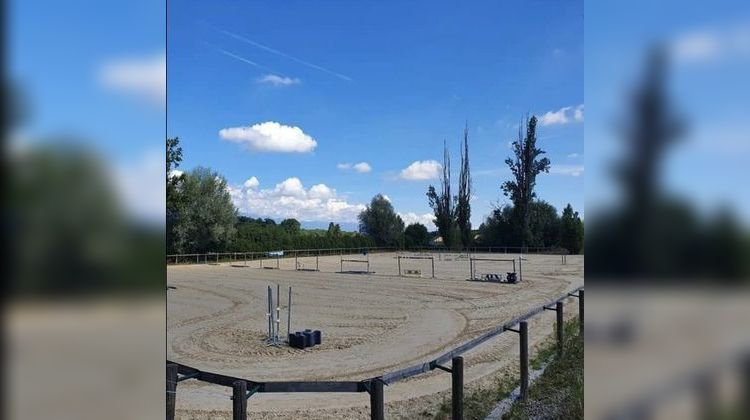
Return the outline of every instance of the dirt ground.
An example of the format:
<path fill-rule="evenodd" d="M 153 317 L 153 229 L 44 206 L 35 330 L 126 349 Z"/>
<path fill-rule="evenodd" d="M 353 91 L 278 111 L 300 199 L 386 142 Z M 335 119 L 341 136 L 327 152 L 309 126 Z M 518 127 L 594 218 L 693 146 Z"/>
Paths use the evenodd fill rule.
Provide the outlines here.
<path fill-rule="evenodd" d="M 168 266 L 168 314 L 168 359 L 201 369 L 259 381 L 306 380 L 361 380 L 429 360 L 502 323 L 583 284 L 584 256 L 568 256 L 564 266 L 559 256 L 527 255 L 522 262 L 523 281 L 516 285 L 465 281 L 469 276 L 468 256 L 456 254 L 434 255 L 435 279 L 431 279 L 431 260 L 401 260 L 402 269 L 421 269 L 422 277 L 398 277 L 397 253 L 342 256 L 354 260 L 370 259 L 370 274 L 341 274 L 341 256 L 319 257 L 319 271 L 295 271 L 295 258 L 279 259 L 279 269 L 261 269 L 276 266 L 275 260 L 226 263 L 219 265 Z M 293 394 L 257 394 L 248 399 L 248 412 L 255 418 L 296 418 L 304 414 L 308 418 L 369 418 L 369 394 L 346 394 L 297 393 Z M 429 417 L 450 392 L 450 375 L 438 370 L 385 387 L 386 417 L 391 418 Z M 490 383 L 501 371 L 517 369 L 518 350 L 517 337 L 511 333 L 502 335 L 465 354 L 465 382 L 468 388 Z M 281 285 L 282 335 L 286 333 L 288 286 L 292 286 L 292 332 L 308 328 L 322 330 L 323 344 L 303 350 L 265 345 L 267 330 L 267 286 Z M 177 407 L 179 418 L 227 418 L 231 416 L 230 389 L 190 380 L 178 384 Z M 552 332 L 555 312 L 544 312 L 529 322 L 531 348 Z M 477 274 L 511 272 L 511 262 L 477 262 Z M 366 263 L 344 262 L 344 271 L 366 271 Z M 511 254 L 481 254 L 477 258 L 516 259 L 520 256 Z M 301 268 L 315 268 L 315 256 L 297 260 Z M 574 316 L 578 305 L 571 299 L 566 307 L 566 316 Z"/>

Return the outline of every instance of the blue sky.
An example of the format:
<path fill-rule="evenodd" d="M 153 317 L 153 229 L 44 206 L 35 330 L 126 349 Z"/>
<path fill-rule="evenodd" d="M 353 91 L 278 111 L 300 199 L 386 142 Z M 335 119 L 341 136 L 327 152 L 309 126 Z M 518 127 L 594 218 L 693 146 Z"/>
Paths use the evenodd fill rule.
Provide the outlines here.
<path fill-rule="evenodd" d="M 684 2 L 673 1 L 653 2 L 640 0 L 636 2 L 585 2 L 585 89 L 587 117 L 586 136 L 586 208 L 589 216 L 595 216 L 598 208 L 610 206 L 618 200 L 617 186 L 611 177 L 613 164 L 624 155 L 622 145 L 615 128 L 626 119 L 628 97 L 637 83 L 644 64 L 645 53 L 656 41 L 666 46 L 670 59 L 666 86 L 675 114 L 685 122 L 686 130 L 682 140 L 669 149 L 661 173 L 661 185 L 665 192 L 691 203 L 705 214 L 710 214 L 721 207 L 729 209 L 746 223 L 750 223 L 750 194 L 737 186 L 748 182 L 747 162 L 750 157 L 750 123 L 747 118 L 750 108 L 747 98 L 750 87 L 747 75 L 750 71 L 750 7 L 746 1 L 709 2 L 684 7 Z"/>
<path fill-rule="evenodd" d="M 583 2 L 473 2 L 469 6 L 446 2 L 415 3 L 291 2 L 205 2 L 171 1 L 168 13 L 168 135 L 179 136 L 184 149 L 183 170 L 201 165 L 211 167 L 226 177 L 241 211 L 257 217 L 296 217 L 310 225 L 355 221 L 356 214 L 376 193 L 385 193 L 407 221 L 430 219 L 425 193 L 435 169 L 432 160 L 441 161 L 443 139 L 447 140 L 452 154 L 454 174 L 459 165 L 459 143 L 464 125 L 468 121 L 474 187 L 473 222 L 477 227 L 495 204 L 506 202 L 498 186 L 510 175 L 503 163 L 524 113 L 546 116 L 538 131 L 539 143 L 553 163 L 553 173 L 539 176 L 537 194 L 560 209 L 569 202 L 578 210 L 583 210 Z"/>
<path fill-rule="evenodd" d="M 164 2 L 159 0 L 100 1 L 88 0 L 72 0 L 60 3 L 36 0 L 8 2 L 8 70 L 10 82 L 19 91 L 25 119 L 10 135 L 9 149 L 17 150 L 43 143 L 62 148 L 75 144 L 76 148 L 97 157 L 124 211 L 140 221 L 162 227 L 165 219 L 164 142 L 165 126 L 165 26 L 166 8 Z"/>

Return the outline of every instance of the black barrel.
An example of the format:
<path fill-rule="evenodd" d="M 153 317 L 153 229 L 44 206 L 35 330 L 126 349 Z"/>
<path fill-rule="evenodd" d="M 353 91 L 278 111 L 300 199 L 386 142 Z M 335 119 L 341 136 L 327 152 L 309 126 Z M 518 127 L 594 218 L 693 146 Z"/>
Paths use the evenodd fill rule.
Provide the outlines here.
<path fill-rule="evenodd" d="M 314 344 L 317 345 L 321 344 L 322 341 L 321 332 L 320 330 L 314 330 L 313 332 L 314 340 Z"/>

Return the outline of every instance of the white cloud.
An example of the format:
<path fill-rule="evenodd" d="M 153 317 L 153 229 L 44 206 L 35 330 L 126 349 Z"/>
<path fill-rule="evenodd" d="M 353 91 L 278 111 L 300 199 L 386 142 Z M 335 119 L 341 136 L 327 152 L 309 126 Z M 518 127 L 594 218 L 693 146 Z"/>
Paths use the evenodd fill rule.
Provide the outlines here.
<path fill-rule="evenodd" d="M 303 132 L 301 128 L 294 126 L 288 126 L 272 121 L 268 121 L 250 126 L 245 126 L 220 129 L 219 135 L 222 139 L 245 145 L 247 147 L 252 150 L 263 152 L 298 153 L 305 153 L 310 152 L 316 148 L 317 142 L 310 136 Z"/>
<path fill-rule="evenodd" d="M 409 212 L 405 213 L 398 213 L 398 214 L 404 222 L 405 226 L 415 223 L 419 223 L 426 226 L 430 230 L 435 230 L 436 228 L 433 222 L 434 217 L 435 216 L 431 213 L 418 214 L 413 212 Z"/>
<path fill-rule="evenodd" d="M 359 173 L 366 173 L 371 172 L 372 168 L 370 164 L 366 162 L 359 162 L 357 163 L 341 163 L 337 164 L 337 168 L 341 170 L 348 170 L 352 169 Z"/>
<path fill-rule="evenodd" d="M 306 196 L 306 192 L 302 183 L 300 179 L 295 177 L 287 179 L 281 183 L 277 184 L 274 191 L 279 194 L 283 196 L 294 197 L 302 198 Z"/>
<path fill-rule="evenodd" d="M 670 44 L 670 48 L 677 61 L 683 63 L 706 63 L 725 58 L 732 58 L 746 56 L 750 51 L 750 22 L 745 21 L 737 24 L 732 24 L 719 27 L 706 28 L 683 33 L 672 40 Z"/>
<path fill-rule="evenodd" d="M 99 81 L 111 89 L 143 98 L 155 104 L 162 105 L 166 103 L 166 57 L 164 52 L 149 57 L 127 58 L 115 59 L 104 64 L 99 71 Z"/>
<path fill-rule="evenodd" d="M 120 202 L 125 208 L 129 216 L 140 221 L 155 225 L 163 225 L 166 217 L 166 183 L 164 179 L 164 151 L 151 150 L 134 162 L 122 163 L 111 167 L 109 175 Z M 171 176 L 182 172 L 178 170 L 174 170 L 170 172 Z M 155 184 L 154 180 L 163 180 Z"/>
<path fill-rule="evenodd" d="M 182 176 L 184 173 L 183 171 L 175 169 L 172 169 L 169 174 L 169 178 L 173 178 Z"/>
<path fill-rule="evenodd" d="M 243 185 L 247 189 L 256 189 L 259 185 L 259 180 L 254 176 L 246 180 Z"/>
<path fill-rule="evenodd" d="M 427 180 L 436 179 L 439 177 L 442 167 L 440 163 L 434 160 L 427 160 L 423 161 L 415 161 L 406 168 L 401 171 L 399 177 L 405 180 Z"/>
<path fill-rule="evenodd" d="M 289 86 L 302 83 L 298 78 L 292 78 L 284 76 L 280 76 L 273 74 L 267 74 L 257 79 L 257 83 L 262 84 L 269 84 L 275 86 Z"/>
<path fill-rule="evenodd" d="M 574 113 L 574 120 L 577 122 L 583 122 L 584 120 L 584 106 L 585 105 L 581 104 L 575 108 Z"/>
<path fill-rule="evenodd" d="M 372 169 L 370 165 L 366 162 L 360 162 L 353 165 L 353 169 L 357 172 L 362 173 L 367 173 L 371 171 Z"/>
<path fill-rule="evenodd" d="M 574 159 L 580 157 L 580 154 L 576 153 L 571 153 L 567 155 L 567 158 Z"/>
<path fill-rule="evenodd" d="M 239 186 L 227 186 L 234 204 L 241 213 L 259 217 L 267 217 L 276 219 L 295 218 L 301 221 L 317 221 L 356 222 L 358 214 L 367 207 L 363 204 L 348 202 L 345 197 L 339 196 L 336 190 L 324 184 L 317 184 L 306 190 L 299 177 L 291 177 L 271 188 L 243 188 Z"/>
<path fill-rule="evenodd" d="M 584 165 L 551 165 L 549 171 L 551 174 L 555 174 L 569 176 L 578 177 L 584 173 Z"/>
<path fill-rule="evenodd" d="M 581 104 L 577 106 L 570 106 L 564 107 L 556 111 L 547 111 L 539 120 L 541 125 L 543 126 L 559 124 L 567 124 L 573 121 L 578 122 L 584 122 L 584 105 Z"/>
<path fill-rule="evenodd" d="M 313 198 L 327 199 L 335 197 L 335 191 L 324 184 L 317 184 L 310 188 L 309 195 L 312 199 Z"/>
<path fill-rule="evenodd" d="M 708 61 L 716 58 L 719 54 L 722 46 L 717 34 L 709 32 L 702 32 L 698 33 L 687 34 L 675 40 L 672 47 L 677 60 L 682 61 Z"/>

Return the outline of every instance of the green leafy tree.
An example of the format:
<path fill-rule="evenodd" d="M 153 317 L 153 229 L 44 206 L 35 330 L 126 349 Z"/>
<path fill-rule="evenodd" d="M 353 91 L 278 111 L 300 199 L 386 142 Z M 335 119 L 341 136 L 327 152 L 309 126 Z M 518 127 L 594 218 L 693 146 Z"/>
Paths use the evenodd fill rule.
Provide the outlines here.
<path fill-rule="evenodd" d="M 460 230 L 461 242 L 464 247 L 470 246 L 472 242 L 471 213 L 470 205 L 472 185 L 469 164 L 468 133 L 468 124 L 464 130 L 464 134 L 461 152 L 461 165 L 459 177 L 459 192 L 457 197 L 456 212 L 456 224 Z"/>
<path fill-rule="evenodd" d="M 518 217 L 516 210 L 513 206 L 507 205 L 493 211 L 493 212 L 479 228 L 479 242 L 484 246 L 520 246 L 522 232 L 517 223 Z M 554 206 L 544 201 L 533 200 L 530 206 L 530 222 L 527 246 L 538 247 L 554 247 L 558 246 L 559 239 L 560 219 Z"/>
<path fill-rule="evenodd" d="M 173 241 L 174 250 L 179 253 L 196 252 L 215 252 L 227 250 L 235 234 L 236 211 L 232 203 L 225 179 L 216 172 L 206 168 L 198 167 L 185 174 L 177 189 L 182 204 L 179 207 L 173 230 Z"/>
<path fill-rule="evenodd" d="M 355 232 L 343 232 L 338 224 L 334 224 L 332 231 L 336 237 L 329 235 L 327 230 L 319 229 L 302 229 L 299 222 L 294 219 L 286 219 L 278 224 L 268 224 L 265 220 L 260 218 L 256 219 L 240 215 L 236 224 L 237 232 L 235 239 L 232 244 L 232 250 L 238 252 L 267 251 L 289 249 L 309 249 L 332 248 L 365 247 L 371 247 L 375 245 L 372 239 Z"/>
<path fill-rule="evenodd" d="M 447 145 L 444 141 L 443 167 L 442 168 L 443 174 L 441 182 L 441 191 L 439 195 L 434 186 L 430 185 L 427 194 L 430 206 L 433 210 L 435 216 L 434 223 L 436 226 L 445 246 L 449 248 L 454 246 L 457 238 L 455 218 L 456 214 L 455 203 L 455 198 L 451 194 L 451 178 L 450 157 Z"/>
<path fill-rule="evenodd" d="M 372 238 L 376 246 L 402 246 L 404 238 L 404 224 L 401 218 L 395 212 L 391 203 L 380 194 L 376 194 L 371 201 L 370 205 L 359 214 L 359 232 Z"/>
<path fill-rule="evenodd" d="M 583 223 L 579 216 L 578 212 L 575 212 L 570 204 L 568 204 L 563 211 L 560 226 L 560 246 L 572 254 L 577 254 L 581 252 L 583 246 L 584 232 Z"/>
<path fill-rule="evenodd" d="M 557 247 L 559 243 L 560 221 L 560 217 L 556 208 L 547 202 L 542 200 L 533 200 L 530 207 L 529 241 L 527 245 L 533 247 Z"/>
<path fill-rule="evenodd" d="M 503 206 L 493 210 L 492 214 L 479 226 L 479 241 L 482 246 L 508 246 L 514 244 L 515 236 L 513 221 L 513 206 Z"/>
<path fill-rule="evenodd" d="M 330 222 L 326 234 L 330 239 L 338 239 L 341 235 L 341 229 L 339 224 L 335 224 L 332 222 Z"/>
<path fill-rule="evenodd" d="M 298 220 L 291 218 L 293 219 L 285 219 L 278 225 L 282 228 L 287 232 L 292 235 L 296 235 L 300 233 L 301 225 Z"/>
<path fill-rule="evenodd" d="M 177 191 L 178 185 L 182 180 L 182 176 L 173 175 L 172 171 L 178 167 L 182 160 L 182 149 L 179 145 L 179 137 L 167 138 L 166 143 L 166 224 L 167 248 L 168 252 L 173 252 L 173 232 L 180 205 L 180 196 Z"/>
<path fill-rule="evenodd" d="M 520 243 L 522 247 L 527 246 L 531 239 L 530 226 L 531 213 L 530 208 L 532 201 L 536 196 L 534 190 L 536 183 L 536 178 L 539 173 L 548 172 L 550 165 L 550 161 L 547 157 L 539 159 L 539 157 L 546 152 L 536 147 L 537 138 L 536 133 L 537 118 L 533 115 L 530 120 L 526 120 L 526 134 L 524 138 L 519 128 L 518 138 L 513 143 L 514 158 L 507 158 L 505 162 L 512 172 L 513 180 L 504 182 L 501 187 L 505 195 L 510 198 L 514 205 L 515 215 L 520 225 Z"/>
<path fill-rule="evenodd" d="M 430 240 L 431 238 L 427 228 L 423 225 L 419 223 L 413 223 L 406 227 L 404 234 L 405 240 L 405 246 L 408 248 L 416 248 L 429 246 Z"/>

